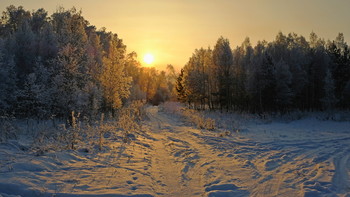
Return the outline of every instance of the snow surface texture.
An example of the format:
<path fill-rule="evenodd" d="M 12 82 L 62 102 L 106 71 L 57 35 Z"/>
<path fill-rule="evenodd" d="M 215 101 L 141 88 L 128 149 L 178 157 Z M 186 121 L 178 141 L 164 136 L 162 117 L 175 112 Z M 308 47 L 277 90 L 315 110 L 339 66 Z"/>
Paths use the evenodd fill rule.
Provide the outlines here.
<path fill-rule="evenodd" d="M 70 151 L 50 152 L 40 156 L 28 154 L 26 145 L 20 140 L 0 144 L 0 197 L 30 196 L 146 196 L 208 196 L 212 197 L 233 196 L 350 196 L 350 122 L 321 121 L 314 118 L 308 118 L 290 122 L 274 121 L 268 123 L 242 116 L 236 117 L 233 121 L 233 116 L 216 114 L 216 123 L 219 127 L 212 131 L 197 129 L 184 118 L 178 115 L 179 110 L 159 107 L 147 107 L 147 113 L 148 119 L 143 122 L 142 131 L 134 138 L 130 144 L 124 144 L 121 140 L 105 139 L 111 140 L 110 149 L 89 153 L 82 151 Z"/>

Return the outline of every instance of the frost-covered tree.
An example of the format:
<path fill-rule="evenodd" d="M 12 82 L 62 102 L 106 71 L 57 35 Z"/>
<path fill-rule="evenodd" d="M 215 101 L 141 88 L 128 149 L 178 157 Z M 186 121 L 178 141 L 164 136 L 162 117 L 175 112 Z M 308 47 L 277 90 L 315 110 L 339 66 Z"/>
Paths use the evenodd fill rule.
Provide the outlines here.
<path fill-rule="evenodd" d="M 34 72 L 30 75 L 35 75 L 35 80 L 33 84 L 32 85 L 36 87 L 31 88 L 35 90 L 37 102 L 36 110 L 37 112 L 36 116 L 40 118 L 51 117 L 53 112 L 52 109 L 54 97 L 53 95 L 54 91 L 52 82 L 53 82 L 52 78 L 54 73 L 52 67 L 44 65 L 40 58 L 36 61 L 36 63 L 34 68 Z"/>
<path fill-rule="evenodd" d="M 31 17 L 31 15 L 29 11 L 27 11 L 21 6 L 15 7 L 17 6 L 11 5 L 6 8 L 6 9 L 7 10 L 2 13 L 2 16 L 0 20 L 0 36 L 8 36 L 12 34 L 16 31 L 17 31 L 24 21 L 28 22 Z"/>
<path fill-rule="evenodd" d="M 233 105 L 238 109 L 243 109 L 245 108 L 248 101 L 247 85 L 248 69 L 251 65 L 254 51 L 251 45 L 249 37 L 247 37 L 240 46 L 236 48 L 233 52 L 234 59 L 233 68 L 233 101 Z"/>
<path fill-rule="evenodd" d="M 130 97 L 127 99 L 132 101 L 135 100 L 146 100 L 146 92 L 145 92 L 141 89 L 142 85 L 141 83 L 140 85 L 141 77 L 141 65 L 139 61 L 137 60 L 137 56 L 136 52 L 131 52 L 126 56 L 125 69 L 126 76 L 131 77 L 132 81 L 131 84 L 130 93 Z"/>
<path fill-rule="evenodd" d="M 207 93 L 206 89 L 208 82 L 208 73 L 204 72 L 206 71 L 206 64 L 205 66 L 204 61 L 206 50 L 202 48 L 195 50 L 195 51 L 187 64 L 184 68 L 185 73 L 184 76 L 184 83 L 187 91 L 190 92 L 189 97 L 190 101 L 194 104 L 196 108 L 200 108 L 204 107 L 204 103 L 206 98 L 207 98 Z"/>
<path fill-rule="evenodd" d="M 170 92 L 168 88 L 167 78 L 166 75 L 165 71 L 161 71 L 156 77 L 156 81 L 157 87 L 156 92 L 153 98 L 151 99 L 151 103 L 155 105 L 157 105 L 167 100 L 169 100 L 170 96 Z"/>
<path fill-rule="evenodd" d="M 258 71 L 257 72 L 258 93 L 260 110 L 262 112 L 268 110 L 268 111 L 274 109 L 274 102 L 276 93 L 276 89 L 275 66 L 270 55 L 268 53 L 264 53 L 263 60 Z"/>
<path fill-rule="evenodd" d="M 124 70 L 125 68 L 125 63 L 123 59 L 125 50 L 121 47 L 120 49 L 121 41 L 116 35 L 111 35 L 106 38 L 107 46 L 105 46 L 106 54 L 103 58 L 102 72 L 99 78 L 101 84 L 103 89 L 103 93 L 105 101 L 105 108 L 112 110 L 122 107 L 122 99 L 127 98 L 130 94 L 130 90 L 131 82 L 132 78 L 126 75 Z"/>
<path fill-rule="evenodd" d="M 233 58 L 232 51 L 230 45 L 229 40 L 222 37 L 220 37 L 217 41 L 215 47 L 214 45 L 213 54 L 213 61 L 218 73 L 218 79 L 220 90 L 219 88 L 220 103 L 222 109 L 225 105 L 226 106 L 226 110 L 229 110 L 232 106 L 232 98 L 231 93 L 232 83 L 231 76 L 232 78 L 231 68 L 233 64 Z"/>
<path fill-rule="evenodd" d="M 170 64 L 168 64 L 166 69 L 167 81 L 167 87 L 169 91 L 170 97 L 169 99 L 175 101 L 176 99 L 176 94 L 177 96 L 176 89 L 176 85 L 177 75 L 174 66 Z"/>
<path fill-rule="evenodd" d="M 157 89 L 156 78 L 155 78 L 157 75 L 158 74 L 156 69 L 154 68 L 141 68 L 140 72 L 140 76 L 139 83 L 141 90 L 146 93 L 146 101 L 149 103 L 156 93 Z"/>
<path fill-rule="evenodd" d="M 130 93 L 129 91 L 131 80 L 131 78 L 127 77 L 123 71 L 124 67 L 122 64 L 117 64 L 107 58 L 105 58 L 103 62 L 103 69 L 102 73 L 100 77 L 100 81 L 102 86 L 107 109 L 116 109 L 121 107 L 122 105 L 122 99 L 128 97 Z"/>
<path fill-rule="evenodd" d="M 54 91 L 53 95 L 54 99 L 54 110 L 56 114 L 67 116 L 73 111 L 80 112 L 86 107 L 86 98 L 81 98 L 83 93 L 82 91 L 84 87 L 83 74 L 79 70 L 79 60 L 80 58 L 78 53 L 76 53 L 77 48 L 69 44 L 64 47 L 60 49 L 57 59 L 55 61 L 55 73 L 53 76 L 53 87 Z"/>
<path fill-rule="evenodd" d="M 25 117 L 34 117 L 38 115 L 39 114 L 38 110 L 40 105 L 38 96 L 39 97 L 41 89 L 40 85 L 36 84 L 36 77 L 35 73 L 32 73 L 28 75 L 27 76 L 22 89 L 18 91 L 18 103 L 17 112 L 20 116 Z"/>
<path fill-rule="evenodd" d="M 327 45 L 327 50 L 332 61 L 331 63 L 332 65 L 332 69 L 331 67 L 333 78 L 334 76 L 335 88 L 335 93 L 338 98 L 340 98 L 343 93 L 344 89 L 345 88 L 347 83 L 350 78 L 350 51 L 349 47 L 345 41 L 343 33 L 339 33 L 337 37 L 336 37 L 334 41 L 329 41 Z M 344 105 L 343 100 L 340 100 L 340 105 Z"/>
<path fill-rule="evenodd" d="M 14 50 L 14 58 L 17 68 L 20 82 L 22 82 L 26 79 L 25 75 L 30 73 L 33 72 L 33 66 L 35 63 L 35 59 L 36 49 L 35 44 L 36 40 L 36 36 L 32 31 L 28 21 L 23 21 L 14 34 L 13 38 L 15 43 Z"/>
<path fill-rule="evenodd" d="M 24 116 L 49 117 L 53 114 L 63 117 L 69 116 L 72 110 L 93 116 L 102 111 L 114 111 L 129 99 L 145 99 L 149 102 L 160 101 L 170 98 L 176 88 L 181 101 L 189 103 L 198 108 L 248 110 L 253 112 L 290 109 L 317 110 L 324 108 L 323 100 L 328 90 L 329 84 L 326 76 L 329 69 L 334 83 L 334 95 L 338 102 L 334 107 L 349 108 L 348 96 L 350 72 L 350 51 L 343 34 L 339 34 L 334 41 L 325 41 L 312 32 L 308 41 L 302 36 L 292 33 L 285 35 L 280 31 L 273 42 L 259 41 L 256 46 L 252 47 L 247 37 L 241 45 L 232 50 L 227 39 L 220 37 L 212 50 L 202 48 L 195 51 L 177 78 L 173 69 L 165 73 L 152 68 L 142 68 L 135 53 L 126 54 L 126 46 L 116 33 L 107 32 L 105 28 L 98 30 L 83 17 L 81 12 L 74 8 L 67 10 L 61 7 L 49 17 L 44 8 L 33 11 L 26 11 L 23 7 L 9 6 L 2 14 L 0 21 L 0 102 L 2 114 L 17 112 Z"/>
<path fill-rule="evenodd" d="M 248 37 L 241 45 L 237 47 L 229 54 L 230 49 L 228 40 L 220 37 L 212 53 L 212 66 L 199 61 L 192 56 L 184 68 L 184 72 L 180 74 L 179 78 L 182 83 L 178 83 L 178 89 L 187 98 L 186 102 L 197 100 L 203 95 L 204 98 L 209 97 L 210 103 L 219 103 L 219 105 L 208 105 L 212 108 L 221 108 L 247 110 L 254 112 L 275 111 L 283 111 L 289 109 L 312 110 L 319 110 L 325 107 L 322 100 L 325 95 L 325 87 L 330 86 L 325 84 L 328 80 L 319 80 L 326 78 L 327 70 L 330 70 L 334 81 L 334 89 L 335 99 L 340 100 L 335 107 L 347 108 L 349 105 L 345 96 L 348 92 L 347 85 L 350 75 L 350 50 L 344 38 L 343 34 L 339 34 L 335 40 L 327 44 L 313 32 L 311 32 L 309 42 L 302 36 L 292 33 L 285 35 L 280 31 L 273 42 L 259 41 L 255 47 L 251 47 Z M 205 84 L 202 79 L 208 78 L 210 94 L 203 94 L 199 84 Z M 208 68 L 209 72 L 200 72 L 201 69 L 195 69 L 196 67 L 201 68 L 202 65 L 209 65 L 202 68 Z"/>
<path fill-rule="evenodd" d="M 300 36 L 301 37 L 294 38 L 292 42 L 289 47 L 290 48 L 289 55 L 284 59 L 286 63 L 288 63 L 292 77 L 291 88 L 293 95 L 293 104 L 295 108 L 303 109 L 303 110 L 307 108 L 309 101 L 308 96 L 308 92 L 307 88 L 309 80 L 308 75 L 309 70 L 308 67 L 310 63 L 309 52 L 310 51 L 309 46 L 304 37 Z"/>
<path fill-rule="evenodd" d="M 262 65 L 264 57 L 264 54 L 266 50 L 266 45 L 267 45 L 265 41 L 259 41 L 255 47 L 254 48 L 254 53 L 251 60 L 251 63 L 247 65 L 246 72 L 247 77 L 246 82 L 246 88 L 249 99 L 249 103 L 250 103 L 248 107 L 250 111 L 254 111 L 255 112 L 259 110 L 260 106 L 260 96 L 261 90 L 260 83 L 261 77 L 259 77 L 260 69 L 261 71 L 260 66 Z"/>
<path fill-rule="evenodd" d="M 57 56 L 58 50 L 58 42 L 56 33 L 53 30 L 53 26 L 47 23 L 41 28 L 41 29 L 39 33 L 37 47 L 38 45 L 38 47 L 37 55 L 40 57 L 41 61 L 47 64 L 49 64 L 48 60 L 49 61 L 53 59 Z"/>
<path fill-rule="evenodd" d="M 61 7 L 49 17 L 44 8 L 30 12 L 21 7 L 9 6 L 3 14 L 0 20 L 1 53 L 0 62 L 0 80 L 2 113 L 15 111 L 25 116 L 49 117 L 53 114 L 63 117 L 68 117 L 72 110 L 87 115 L 96 115 L 101 111 L 112 111 L 121 106 L 130 93 L 131 85 L 133 90 L 139 90 L 141 96 L 144 92 L 141 87 L 142 82 L 140 78 L 141 69 L 138 62 L 126 56 L 126 46 L 116 33 L 106 32 L 105 28 L 98 30 L 82 17 L 82 12 L 73 8 L 67 10 Z M 151 76 L 148 84 L 156 84 L 159 72 L 155 71 L 156 75 L 148 74 Z M 154 95 L 158 85 L 154 85 L 155 88 L 148 90 Z M 131 84 L 131 77 L 133 77 L 133 83 Z"/>
<path fill-rule="evenodd" d="M 44 10 L 46 9 L 40 8 L 39 9 L 32 13 L 31 21 L 31 25 L 33 32 L 37 33 L 38 34 L 46 25 L 48 21 L 48 15 L 47 11 Z"/>
<path fill-rule="evenodd" d="M 85 47 L 86 51 L 87 65 L 87 73 L 89 73 L 95 80 L 97 79 L 99 74 L 101 74 L 102 70 L 103 58 L 103 53 L 101 41 L 99 36 L 96 31 L 95 27 L 89 27 L 88 30 L 87 35 L 88 33 L 88 39 L 87 43 Z"/>
<path fill-rule="evenodd" d="M 218 80 L 216 67 L 213 62 L 212 55 L 212 51 L 210 48 L 206 49 L 200 48 L 202 49 L 196 49 L 192 56 L 187 63 L 183 69 L 181 74 L 181 85 L 178 79 L 178 88 L 183 89 L 182 94 L 186 95 L 186 99 L 189 104 L 191 103 L 195 108 L 199 108 L 203 109 L 207 107 L 213 110 L 213 105 L 217 105 L 215 97 L 218 97 L 219 93 L 217 83 L 218 85 L 217 79 Z"/>
<path fill-rule="evenodd" d="M 310 54 L 310 64 L 308 68 L 308 83 L 309 83 L 308 87 L 309 99 L 309 106 L 312 110 L 313 109 L 321 108 L 320 98 L 321 98 L 323 94 L 324 80 L 320 80 L 320 79 L 324 79 L 326 76 L 327 69 L 329 68 L 330 64 L 330 59 L 326 52 L 325 48 L 325 44 L 324 40 L 319 38 L 314 34 L 312 33 L 310 36 L 310 47 L 311 45 Z"/>

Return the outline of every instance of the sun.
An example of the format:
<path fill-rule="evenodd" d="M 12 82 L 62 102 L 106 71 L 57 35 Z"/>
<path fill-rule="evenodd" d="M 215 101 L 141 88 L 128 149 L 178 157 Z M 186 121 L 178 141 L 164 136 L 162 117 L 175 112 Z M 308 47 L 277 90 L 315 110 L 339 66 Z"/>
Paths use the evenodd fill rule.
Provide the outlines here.
<path fill-rule="evenodd" d="M 152 54 L 148 53 L 146 54 L 145 54 L 143 59 L 146 64 L 152 64 L 154 61 L 154 56 Z"/>

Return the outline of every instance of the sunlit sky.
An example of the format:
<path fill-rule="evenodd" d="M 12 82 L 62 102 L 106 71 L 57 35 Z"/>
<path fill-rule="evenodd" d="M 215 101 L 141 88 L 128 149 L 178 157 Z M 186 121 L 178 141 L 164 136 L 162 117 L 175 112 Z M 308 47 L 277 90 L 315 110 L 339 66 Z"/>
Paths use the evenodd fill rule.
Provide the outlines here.
<path fill-rule="evenodd" d="M 128 52 L 136 51 L 141 62 L 145 53 L 153 54 L 155 59 L 154 65 L 163 68 L 168 64 L 173 64 L 177 69 L 183 66 L 196 48 L 214 46 L 217 39 L 221 36 L 228 38 L 233 48 L 241 44 L 245 37 L 249 36 L 253 45 L 259 40 L 272 41 L 280 30 L 285 34 L 292 32 L 308 37 L 311 31 L 326 39 L 334 39 L 339 32 L 344 33 L 345 38 L 349 43 L 350 33 L 350 0 L 344 0 L 60 0 L 0 0 L 0 7 L 2 11 L 11 4 L 17 6 L 21 5 L 28 10 L 35 10 L 43 7 L 51 15 L 59 5 L 67 9 L 73 6 L 82 10 L 84 16 L 90 23 L 98 28 L 105 27 L 110 31 L 118 34 L 127 46 Z"/>

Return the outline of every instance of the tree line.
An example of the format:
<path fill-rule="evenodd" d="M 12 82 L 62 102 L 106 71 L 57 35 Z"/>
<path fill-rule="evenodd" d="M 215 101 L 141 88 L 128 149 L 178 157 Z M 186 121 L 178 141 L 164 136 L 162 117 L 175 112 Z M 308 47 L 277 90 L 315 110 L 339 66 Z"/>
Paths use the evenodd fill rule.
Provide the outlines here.
<path fill-rule="evenodd" d="M 183 68 L 177 79 L 176 88 L 179 100 L 194 108 L 201 109 L 212 109 L 248 111 L 253 113 L 270 112 L 287 112 L 291 110 L 317 110 L 350 109 L 350 56 L 349 45 L 345 42 L 343 34 L 339 33 L 335 40 L 331 41 L 320 38 L 313 31 L 310 35 L 309 40 L 302 36 L 292 33 L 285 35 L 280 31 L 273 42 L 258 41 L 255 47 L 251 46 L 249 37 L 245 39 L 241 45 L 232 50 L 228 39 L 220 37 L 213 49 L 209 48 L 196 49 Z"/>
<path fill-rule="evenodd" d="M 21 6 L 17 7 L 10 5 L 2 14 L 0 21 L 0 116 L 9 115 L 20 117 L 29 117 L 46 118 L 54 116 L 66 118 L 73 111 L 92 117 L 101 112 L 108 112 L 115 113 L 126 101 L 143 99 L 156 104 L 174 96 L 176 76 L 172 65 L 168 65 L 167 71 L 159 71 L 154 68 L 143 68 L 137 60 L 137 54 L 134 52 L 126 54 L 126 46 L 117 34 L 108 31 L 104 28 L 98 30 L 82 17 L 82 12 L 74 8 L 66 10 L 60 6 L 51 16 L 42 8 L 32 12 L 26 10 Z"/>

